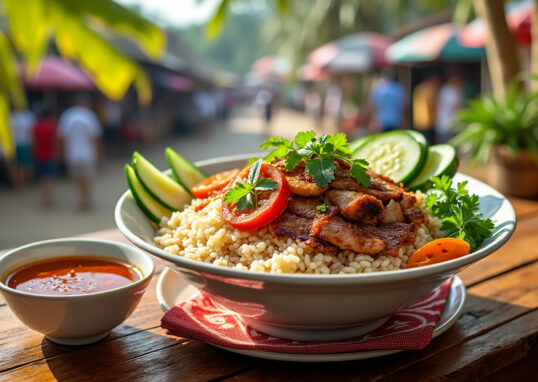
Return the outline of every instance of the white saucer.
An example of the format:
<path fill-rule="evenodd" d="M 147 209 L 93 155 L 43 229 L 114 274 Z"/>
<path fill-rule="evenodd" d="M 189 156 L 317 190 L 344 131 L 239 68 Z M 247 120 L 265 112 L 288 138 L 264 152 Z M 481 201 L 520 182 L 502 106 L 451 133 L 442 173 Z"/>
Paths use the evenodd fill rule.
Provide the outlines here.
<path fill-rule="evenodd" d="M 217 346 L 218 347 L 239 354 L 260 358 L 275 360 L 299 362 L 332 362 L 365 359 L 379 357 L 403 351 L 396 349 L 363 351 L 340 353 L 316 354 L 298 354 L 282 353 L 253 350 L 246 350 Z M 170 268 L 166 268 L 160 275 L 156 288 L 156 295 L 162 310 L 166 312 L 180 302 L 192 296 L 197 293 L 197 289 L 191 285 L 178 274 Z M 461 279 L 456 275 L 452 281 L 447 301 L 438 323 L 432 334 L 432 339 L 440 335 L 449 329 L 456 322 L 463 312 L 466 302 L 466 289 Z"/>

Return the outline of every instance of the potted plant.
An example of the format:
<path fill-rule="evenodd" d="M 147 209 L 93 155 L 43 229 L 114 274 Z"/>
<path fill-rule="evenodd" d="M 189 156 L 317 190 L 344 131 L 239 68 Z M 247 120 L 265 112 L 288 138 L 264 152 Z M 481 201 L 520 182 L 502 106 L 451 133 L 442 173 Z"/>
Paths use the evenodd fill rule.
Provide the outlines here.
<path fill-rule="evenodd" d="M 469 107 L 456 115 L 454 126 L 459 132 L 450 142 L 469 154 L 470 165 L 483 165 L 489 162 L 488 173 L 488 182 L 500 191 L 514 196 L 529 197 L 538 196 L 538 93 L 527 90 L 521 90 L 521 79 L 512 82 L 506 96 L 502 99 L 497 99 L 490 95 L 469 102 Z"/>

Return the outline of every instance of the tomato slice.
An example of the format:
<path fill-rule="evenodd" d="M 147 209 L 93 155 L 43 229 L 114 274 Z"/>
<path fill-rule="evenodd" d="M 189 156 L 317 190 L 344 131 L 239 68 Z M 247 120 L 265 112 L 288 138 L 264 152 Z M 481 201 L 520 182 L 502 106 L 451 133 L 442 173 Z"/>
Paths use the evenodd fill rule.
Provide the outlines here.
<path fill-rule="evenodd" d="M 260 178 L 264 177 L 271 179 L 277 183 L 278 188 L 270 191 L 265 191 L 260 194 L 260 198 L 256 209 L 248 209 L 240 211 L 236 208 L 237 204 L 236 202 L 229 204 L 225 203 L 223 197 L 222 206 L 222 215 L 224 220 L 236 228 L 243 231 L 250 231 L 261 227 L 269 223 L 281 215 L 285 210 L 287 206 L 290 191 L 289 186 L 285 178 L 277 168 L 269 164 L 263 163 L 260 169 Z M 230 186 L 231 189 L 237 184 L 245 181 L 248 176 L 251 165 L 241 171 L 236 179 Z"/>
<path fill-rule="evenodd" d="M 220 190 L 230 183 L 239 172 L 239 169 L 231 170 L 215 174 L 200 182 L 191 188 L 191 193 L 197 198 L 207 198 L 211 194 L 216 191 Z"/>
<path fill-rule="evenodd" d="M 440 239 L 434 240 L 424 245 L 411 255 L 408 260 L 408 268 L 430 265 L 457 258 L 468 254 L 470 250 L 470 245 L 466 241 L 455 238 L 442 238 Z"/>

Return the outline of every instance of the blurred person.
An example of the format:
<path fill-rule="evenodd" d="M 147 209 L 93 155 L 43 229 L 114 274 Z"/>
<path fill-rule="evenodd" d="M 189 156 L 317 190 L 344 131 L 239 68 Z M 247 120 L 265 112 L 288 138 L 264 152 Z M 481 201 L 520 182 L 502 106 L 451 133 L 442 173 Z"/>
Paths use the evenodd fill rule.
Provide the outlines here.
<path fill-rule="evenodd" d="M 265 124 L 264 127 L 264 134 L 269 137 L 270 134 L 270 126 L 272 119 L 273 110 L 274 102 L 274 98 L 272 92 L 266 89 L 261 89 L 256 95 L 254 102 L 255 105 L 260 111 L 264 117 Z"/>
<path fill-rule="evenodd" d="M 88 95 L 84 94 L 77 95 L 75 105 L 69 108 L 62 113 L 58 125 L 58 135 L 64 158 L 79 195 L 79 206 L 81 210 L 88 210 L 91 206 L 92 181 L 95 175 L 98 161 L 102 154 L 102 128 L 96 115 L 89 107 L 90 100 Z"/>
<path fill-rule="evenodd" d="M 429 144 L 433 144 L 435 141 L 435 130 L 437 109 L 438 95 L 441 83 L 441 79 L 438 75 L 432 74 L 428 78 L 417 85 L 413 92 L 413 127 L 423 133 Z"/>
<path fill-rule="evenodd" d="M 317 89 L 313 88 L 306 94 L 304 102 L 306 114 L 312 118 L 314 122 L 315 129 L 321 133 L 323 130 L 322 124 L 323 112 L 323 101 L 321 95 Z"/>
<path fill-rule="evenodd" d="M 212 94 L 208 91 L 197 91 L 194 95 L 193 101 L 196 107 L 200 121 L 199 125 L 202 135 L 207 135 L 215 117 L 217 109 L 217 106 Z"/>
<path fill-rule="evenodd" d="M 118 152 L 120 147 L 120 132 L 123 120 L 123 112 L 121 103 L 116 101 L 108 100 L 106 102 L 105 114 L 104 118 L 105 124 L 103 138 L 104 136 L 104 141 L 109 151 L 114 154 Z"/>
<path fill-rule="evenodd" d="M 337 130 L 341 130 L 342 123 L 343 103 L 343 92 L 341 87 L 338 83 L 334 83 L 330 85 L 327 91 L 325 99 L 324 108 L 326 112 L 332 119 L 333 126 L 335 126 Z"/>
<path fill-rule="evenodd" d="M 370 97 L 372 124 L 372 130 L 375 131 L 385 132 L 403 128 L 405 124 L 405 114 L 408 107 L 408 99 L 406 91 L 402 85 L 395 81 L 395 71 L 391 68 L 385 68 L 382 74 L 382 78 L 373 85 Z"/>
<path fill-rule="evenodd" d="M 29 109 L 17 110 L 11 113 L 11 124 L 14 134 L 15 143 L 16 147 L 15 152 L 15 161 L 11 170 L 12 181 L 16 189 L 22 189 L 27 182 L 31 180 L 33 173 L 33 160 L 31 152 L 32 138 L 32 131 L 36 118 L 35 114 Z"/>
<path fill-rule="evenodd" d="M 437 142 L 442 143 L 448 141 L 452 136 L 452 125 L 454 116 L 457 111 L 465 106 L 465 101 L 463 89 L 463 81 L 458 75 L 451 75 L 439 91 L 437 107 L 437 111 L 435 131 Z"/>
<path fill-rule="evenodd" d="M 35 161 L 36 173 L 40 185 L 41 199 L 41 204 L 45 207 L 51 207 L 53 200 L 53 180 L 56 176 L 57 172 L 57 143 L 56 122 L 53 118 L 51 112 L 48 108 L 44 108 L 40 116 L 33 127 L 33 153 Z"/>

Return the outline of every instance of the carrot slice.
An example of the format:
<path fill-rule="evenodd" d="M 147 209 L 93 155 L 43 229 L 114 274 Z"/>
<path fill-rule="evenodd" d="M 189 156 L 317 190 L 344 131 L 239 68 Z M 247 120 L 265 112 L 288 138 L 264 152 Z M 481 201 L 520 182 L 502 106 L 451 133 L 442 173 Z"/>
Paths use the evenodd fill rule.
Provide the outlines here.
<path fill-rule="evenodd" d="M 466 255 L 470 252 L 470 244 L 463 240 L 454 238 L 441 238 L 428 243 L 421 247 L 409 257 L 407 267 L 410 268 L 434 264 L 453 259 Z"/>

